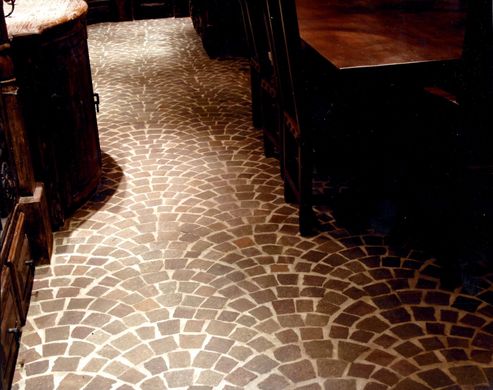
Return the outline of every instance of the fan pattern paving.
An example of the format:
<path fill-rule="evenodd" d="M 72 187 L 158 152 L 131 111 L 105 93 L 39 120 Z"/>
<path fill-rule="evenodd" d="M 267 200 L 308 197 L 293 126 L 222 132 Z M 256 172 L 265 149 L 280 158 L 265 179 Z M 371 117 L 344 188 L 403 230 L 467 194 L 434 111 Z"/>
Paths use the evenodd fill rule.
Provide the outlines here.
<path fill-rule="evenodd" d="M 210 60 L 204 52 L 189 19 L 163 19 L 89 25 L 89 39 L 95 89 L 101 96 L 101 111 L 98 118 L 104 161 L 104 178 L 95 195 L 55 234 L 56 250 L 50 265 L 37 268 L 28 322 L 24 329 L 13 389 L 162 389 L 167 388 L 384 390 L 459 389 L 484 390 L 493 387 L 493 277 L 486 274 L 476 297 L 439 288 L 440 267 L 420 251 L 401 253 L 385 245 L 384 238 L 374 235 L 352 235 L 326 216 L 328 231 L 307 239 L 297 235 L 297 208 L 285 204 L 277 160 L 264 157 L 260 132 L 251 127 L 248 61 L 241 59 Z"/>

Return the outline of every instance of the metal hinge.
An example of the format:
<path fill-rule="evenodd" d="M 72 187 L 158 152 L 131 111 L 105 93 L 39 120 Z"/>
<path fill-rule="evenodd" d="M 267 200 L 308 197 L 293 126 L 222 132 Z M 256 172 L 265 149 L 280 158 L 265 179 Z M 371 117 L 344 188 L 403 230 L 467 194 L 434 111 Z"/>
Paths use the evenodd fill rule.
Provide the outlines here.
<path fill-rule="evenodd" d="M 94 93 L 94 103 L 96 108 L 96 112 L 99 113 L 100 98 L 98 93 Z"/>
<path fill-rule="evenodd" d="M 16 343 L 19 344 L 21 333 L 19 328 L 18 327 L 14 327 L 12 328 L 8 328 L 8 331 L 6 331 L 10 334 L 13 334 L 15 339 Z"/>

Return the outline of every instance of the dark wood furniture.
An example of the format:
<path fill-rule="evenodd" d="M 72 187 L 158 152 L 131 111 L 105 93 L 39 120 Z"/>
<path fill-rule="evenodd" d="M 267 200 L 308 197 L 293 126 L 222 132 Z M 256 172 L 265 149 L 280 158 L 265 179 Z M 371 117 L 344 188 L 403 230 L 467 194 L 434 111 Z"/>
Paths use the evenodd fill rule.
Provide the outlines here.
<path fill-rule="evenodd" d="M 131 0 L 86 0 L 88 7 L 87 22 L 90 24 L 100 22 L 133 20 L 133 5 Z"/>
<path fill-rule="evenodd" d="M 174 0 L 133 0 L 133 17 L 136 19 L 159 18 L 165 17 L 169 17 L 174 15 Z"/>
<path fill-rule="evenodd" d="M 281 110 L 281 129 L 282 155 L 281 164 L 283 173 L 285 198 L 287 202 L 297 202 L 299 209 L 299 227 L 301 235 L 306 235 L 311 232 L 313 215 L 312 206 L 312 144 L 311 129 L 312 125 L 308 123 L 310 106 L 304 103 L 306 94 L 301 68 L 301 44 L 298 29 L 296 10 L 294 0 L 265 0 L 265 18 L 268 29 L 268 34 L 279 92 L 279 99 Z"/>
<path fill-rule="evenodd" d="M 173 11 L 173 16 L 176 17 L 185 17 L 190 15 L 189 12 L 189 1 L 187 0 L 174 0 Z"/>
<path fill-rule="evenodd" d="M 451 62 L 457 62 L 461 56 L 464 33 L 464 21 L 465 13 L 461 0 L 447 0 L 443 1 L 423 0 L 410 1 L 402 0 L 354 1 L 296 0 L 300 36 L 304 43 L 312 48 L 324 58 L 335 70 L 344 71 L 352 70 L 372 73 L 381 69 L 387 74 L 393 68 L 404 73 L 403 77 L 408 77 L 409 73 L 421 76 L 437 76 L 433 71 L 438 71 Z"/>
<path fill-rule="evenodd" d="M 301 234 L 309 234 L 314 221 L 311 196 L 312 182 L 313 152 L 320 140 L 314 143 L 313 136 L 317 127 L 318 132 L 325 130 L 312 122 L 313 104 L 307 102 L 306 88 L 301 83 L 301 47 L 315 56 L 322 69 L 327 91 L 331 99 L 329 111 L 336 111 L 338 106 L 344 106 L 348 117 L 358 115 L 357 110 L 368 101 L 379 99 L 393 87 L 414 89 L 456 74 L 462 52 L 464 11 L 460 1 L 447 1 L 443 2 L 383 0 L 379 1 L 355 1 L 295 0 L 266 0 L 275 61 L 279 78 L 284 127 L 282 135 L 283 143 L 285 191 L 287 200 L 295 201 L 299 204 Z M 330 119 L 326 124 L 325 132 L 331 133 Z"/>
<path fill-rule="evenodd" d="M 469 157 L 469 162 L 477 164 L 485 163 L 490 165 L 493 161 L 491 154 L 493 119 L 493 60 L 493 3 L 488 0 L 469 1 L 467 7 L 466 26 L 461 60 L 455 76 L 452 80 L 439 80 L 433 85 L 427 86 L 426 90 L 443 111 L 437 115 L 451 115 L 455 117 L 455 121 L 463 138 L 463 142 L 468 143 L 469 152 L 474 154 Z"/>
<path fill-rule="evenodd" d="M 456 92 L 458 96 L 458 101 L 464 114 L 464 131 L 469 139 L 470 147 L 474 154 L 470 159 L 471 163 L 478 165 L 493 165 L 492 149 L 493 141 L 493 22 L 493 3 L 489 0 L 475 0 L 468 3 L 465 35 L 461 69 L 459 74 L 460 78 Z"/>
<path fill-rule="evenodd" d="M 127 21 L 137 19 L 172 17 L 184 17 L 189 15 L 189 7 L 188 0 L 85 0 L 88 4 L 88 11 L 87 20 L 89 24 L 100 22 L 110 22 Z"/>
<path fill-rule="evenodd" d="M 0 359 L 1 389 L 9 389 L 15 369 L 15 364 L 19 348 L 19 340 L 21 333 L 21 326 L 20 319 L 18 315 L 17 304 L 15 299 L 16 293 L 12 282 L 13 280 L 10 270 L 5 267 L 1 273 L 0 298 L 0 311 L 2 315 L 0 326 L 0 340 L 1 344 Z"/>
<path fill-rule="evenodd" d="M 7 137 L 4 117 L 6 113 L 1 112 L 2 120 L 0 123 L 0 189 L 0 234 L 4 232 L 4 227 L 16 204 L 19 196 L 18 191 L 18 179 L 16 173 L 14 160 L 10 149 L 10 145 L 7 142 Z"/>
<path fill-rule="evenodd" d="M 189 16 L 189 5 L 188 0 L 132 0 L 133 18 L 136 19 L 154 18 L 171 17 L 182 17 Z"/>
<path fill-rule="evenodd" d="M 263 10 L 259 3 L 246 0 L 240 0 L 246 39 L 249 54 L 250 64 L 251 97 L 252 107 L 252 122 L 255 127 L 263 130 L 264 150 L 266 157 L 280 156 L 282 150 L 281 146 L 280 131 L 280 113 L 279 109 L 277 79 L 274 74 L 274 68 L 270 56 L 270 52 Z"/>
<path fill-rule="evenodd" d="M 190 14 L 195 29 L 201 38 L 205 50 L 210 57 L 217 57 L 235 55 L 245 55 L 246 49 L 240 6 L 237 0 L 190 0 L 189 4 Z"/>
<path fill-rule="evenodd" d="M 52 223 L 54 227 L 61 226 L 67 216 L 84 202 L 96 188 L 101 175 L 101 159 L 93 91 L 87 44 L 87 36 L 85 18 L 88 6 L 81 0 L 59 0 L 55 1 L 25 0 L 16 6 L 16 18 L 7 20 L 7 27 L 12 38 L 12 54 L 20 87 L 21 98 L 36 179 L 45 185 Z"/>
<path fill-rule="evenodd" d="M 9 389 L 14 372 L 19 346 L 19 341 L 26 318 L 33 281 L 35 264 L 48 263 L 52 249 L 52 236 L 47 206 L 42 183 L 35 183 L 31 157 L 22 114 L 20 109 L 18 89 L 11 57 L 11 50 L 2 7 L 0 7 L 0 203 L 0 356 L 0 389 Z"/>
<path fill-rule="evenodd" d="M 38 194 L 31 197 L 20 198 L 10 215 L 2 233 L 0 255 L 1 264 L 0 277 L 0 338 L 1 342 L 0 355 L 0 389 L 9 389 L 15 368 L 22 328 L 26 321 L 33 282 L 35 265 L 48 261 L 51 254 L 52 236 L 48 225 L 44 233 L 38 230 L 37 225 L 44 218 L 48 218 L 45 201 L 39 197 L 42 186 L 37 189 Z M 40 243 L 45 251 L 45 257 L 40 257 Z"/>

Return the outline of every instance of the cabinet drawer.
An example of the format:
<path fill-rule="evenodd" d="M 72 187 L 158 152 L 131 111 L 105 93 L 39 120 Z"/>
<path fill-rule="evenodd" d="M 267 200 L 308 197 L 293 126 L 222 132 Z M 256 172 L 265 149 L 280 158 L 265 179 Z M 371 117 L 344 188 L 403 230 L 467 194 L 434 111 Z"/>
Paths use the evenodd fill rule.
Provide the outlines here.
<path fill-rule="evenodd" d="M 2 267 L 1 277 L 0 298 L 1 321 L 0 326 L 1 355 L 1 374 L 2 388 L 6 389 L 10 388 L 10 384 L 15 370 L 16 361 L 19 348 L 19 342 L 21 331 L 21 322 L 18 315 L 18 311 L 14 288 L 12 281 L 13 279 L 9 268 Z"/>
<path fill-rule="evenodd" d="M 19 317 L 23 325 L 25 322 L 29 304 L 34 274 L 34 264 L 31 258 L 29 243 L 25 230 L 25 218 L 24 213 L 20 212 L 16 221 L 10 249 L 6 264 L 10 271 L 10 275 L 12 279 L 13 288 L 15 292 L 15 297 L 19 311 Z"/>

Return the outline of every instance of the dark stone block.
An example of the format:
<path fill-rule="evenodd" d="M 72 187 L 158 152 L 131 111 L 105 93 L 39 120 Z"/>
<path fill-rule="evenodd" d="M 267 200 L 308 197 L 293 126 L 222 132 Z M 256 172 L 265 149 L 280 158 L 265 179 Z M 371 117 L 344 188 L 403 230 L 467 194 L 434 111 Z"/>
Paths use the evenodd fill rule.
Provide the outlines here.
<path fill-rule="evenodd" d="M 430 304 L 433 305 L 437 305 L 448 306 L 450 302 L 450 294 L 438 291 L 429 291 L 425 296 L 425 302 Z"/>
<path fill-rule="evenodd" d="M 468 361 L 468 357 L 466 352 L 462 349 L 458 348 L 454 348 L 450 349 L 441 351 L 442 354 L 448 362 L 463 361 Z"/>
<path fill-rule="evenodd" d="M 420 278 L 416 284 L 416 288 L 427 289 L 434 289 L 436 288 L 438 283 L 435 281 L 430 280 L 426 279 Z"/>
<path fill-rule="evenodd" d="M 461 310 L 463 310 L 471 312 L 475 312 L 478 307 L 481 303 L 481 301 L 476 299 L 462 296 L 458 296 L 452 306 Z"/>
<path fill-rule="evenodd" d="M 392 256 L 382 257 L 382 266 L 389 267 L 400 267 L 401 263 L 401 259 L 400 257 Z"/>
<path fill-rule="evenodd" d="M 439 388 L 450 385 L 453 385 L 454 383 L 449 376 L 445 374 L 442 370 L 438 369 L 434 369 L 418 373 L 418 376 L 423 380 L 431 387 L 434 389 Z"/>
<path fill-rule="evenodd" d="M 364 290 L 371 296 L 375 296 L 382 295 L 390 293 L 390 289 L 387 284 L 383 283 L 377 283 L 372 285 L 364 287 Z"/>
<path fill-rule="evenodd" d="M 390 310 L 382 312 L 381 315 L 386 318 L 391 324 L 407 322 L 411 321 L 411 317 L 407 310 L 401 307 L 399 308 Z"/>
<path fill-rule="evenodd" d="M 417 304 L 421 303 L 422 296 L 422 292 L 420 291 L 403 291 L 397 293 L 402 303 L 407 304 Z"/>
<path fill-rule="evenodd" d="M 391 294 L 389 295 L 379 296 L 372 299 L 375 304 L 376 305 L 381 309 L 389 309 L 397 307 L 401 305 L 401 301 L 399 299 L 396 294 Z"/>
<path fill-rule="evenodd" d="M 434 321 L 435 319 L 435 309 L 432 307 L 427 307 L 413 306 L 411 308 L 413 312 L 415 320 L 418 321 Z"/>

